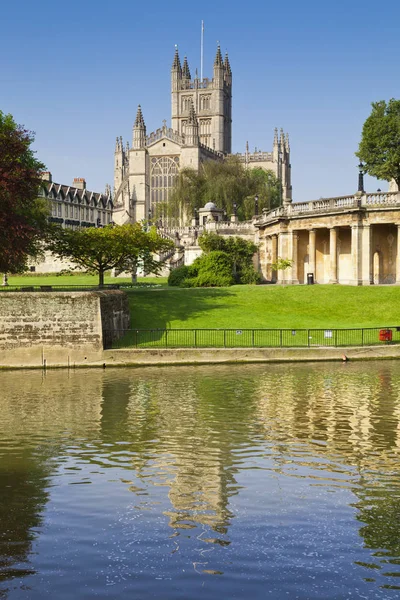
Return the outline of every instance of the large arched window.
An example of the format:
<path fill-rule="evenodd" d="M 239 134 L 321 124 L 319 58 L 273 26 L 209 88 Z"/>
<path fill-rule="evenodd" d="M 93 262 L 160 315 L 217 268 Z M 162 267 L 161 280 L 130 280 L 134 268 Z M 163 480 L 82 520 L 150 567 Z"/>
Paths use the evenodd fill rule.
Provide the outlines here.
<path fill-rule="evenodd" d="M 168 201 L 171 190 L 173 188 L 179 169 L 179 156 L 164 156 L 162 157 L 151 157 L 151 204 L 154 215 L 155 213 L 156 205 Z"/>

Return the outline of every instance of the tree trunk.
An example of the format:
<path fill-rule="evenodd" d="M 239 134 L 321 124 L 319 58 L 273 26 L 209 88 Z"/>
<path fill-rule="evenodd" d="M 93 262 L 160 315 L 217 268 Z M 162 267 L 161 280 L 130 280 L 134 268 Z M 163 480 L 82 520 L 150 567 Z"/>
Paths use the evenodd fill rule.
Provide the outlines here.
<path fill-rule="evenodd" d="M 102 269 L 100 270 L 99 271 L 99 288 L 104 287 L 104 270 Z"/>

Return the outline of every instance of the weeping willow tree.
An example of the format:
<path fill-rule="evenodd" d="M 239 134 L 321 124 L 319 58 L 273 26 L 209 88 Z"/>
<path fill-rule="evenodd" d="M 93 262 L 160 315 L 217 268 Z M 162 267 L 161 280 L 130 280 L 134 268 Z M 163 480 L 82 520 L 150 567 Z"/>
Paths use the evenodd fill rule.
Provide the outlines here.
<path fill-rule="evenodd" d="M 219 208 L 224 210 L 228 215 L 233 213 L 235 204 L 239 220 L 251 219 L 254 214 L 255 203 L 254 198 L 258 195 L 258 207 L 260 212 L 264 209 L 271 209 L 280 205 L 282 195 L 280 182 L 272 171 L 266 171 L 260 168 L 248 169 L 235 157 L 231 157 L 223 162 L 207 161 L 202 164 L 198 172 L 190 168 L 184 168 L 180 172 L 168 203 L 167 213 L 171 224 L 188 223 L 195 213 L 195 209 L 201 208 L 208 202 L 214 202 Z"/>

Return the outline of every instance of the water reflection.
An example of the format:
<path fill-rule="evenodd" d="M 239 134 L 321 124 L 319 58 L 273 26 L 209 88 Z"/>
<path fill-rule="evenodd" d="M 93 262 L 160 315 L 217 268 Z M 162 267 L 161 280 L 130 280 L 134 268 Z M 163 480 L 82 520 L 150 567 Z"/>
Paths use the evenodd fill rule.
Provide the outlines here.
<path fill-rule="evenodd" d="M 384 363 L 170 368 L 133 370 L 52 372 L 0 373 L 0 492 L 0 579 L 5 597 L 18 598 L 24 582 L 30 582 L 32 599 L 46 592 L 35 573 L 41 574 L 46 564 L 48 582 L 55 565 L 69 552 L 79 555 L 92 539 L 110 555 L 110 546 L 117 543 L 118 579 L 113 579 L 121 599 L 144 586 L 159 597 L 180 597 L 161 587 L 160 580 L 177 582 L 191 566 L 191 598 L 205 592 L 195 587 L 207 576 L 220 575 L 225 587 L 240 596 L 264 597 L 266 581 L 272 598 L 288 593 L 300 598 L 339 598 L 352 586 L 353 597 L 382 597 L 395 592 L 400 574 L 400 487 L 397 474 L 400 448 L 400 364 Z M 100 593 L 110 582 L 97 576 L 108 569 L 91 547 L 86 556 L 88 574 L 81 579 Z M 52 528 L 61 536 L 68 521 L 75 548 L 53 548 Z M 137 557 L 134 569 L 121 561 L 135 542 L 146 562 Z M 88 513 L 95 520 L 83 537 L 78 528 Z M 252 587 L 242 594 L 237 584 L 250 579 Z M 73 515 L 57 514 L 73 502 L 76 509 Z M 112 542 L 106 523 L 111 523 L 119 542 Z M 208 590 L 212 595 L 218 593 L 218 577 Z M 151 575 L 156 561 L 159 580 Z M 46 555 L 52 546 L 53 562 Z"/>

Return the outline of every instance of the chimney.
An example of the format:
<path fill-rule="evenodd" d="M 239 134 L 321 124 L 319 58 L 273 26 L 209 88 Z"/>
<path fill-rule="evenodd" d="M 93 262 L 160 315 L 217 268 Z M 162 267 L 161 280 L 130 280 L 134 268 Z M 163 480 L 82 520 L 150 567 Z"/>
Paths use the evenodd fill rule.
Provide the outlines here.
<path fill-rule="evenodd" d="M 82 190 L 86 189 L 86 182 L 84 178 L 74 178 L 72 186 L 76 188 Z"/>
<path fill-rule="evenodd" d="M 50 171 L 46 171 L 41 173 L 42 180 L 45 181 L 52 182 L 52 175 Z"/>

